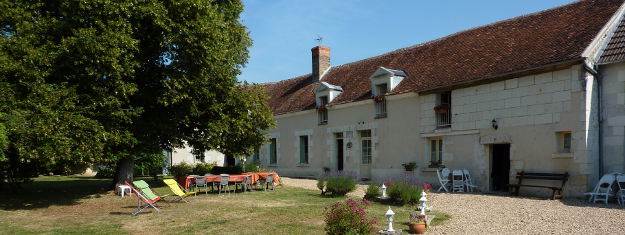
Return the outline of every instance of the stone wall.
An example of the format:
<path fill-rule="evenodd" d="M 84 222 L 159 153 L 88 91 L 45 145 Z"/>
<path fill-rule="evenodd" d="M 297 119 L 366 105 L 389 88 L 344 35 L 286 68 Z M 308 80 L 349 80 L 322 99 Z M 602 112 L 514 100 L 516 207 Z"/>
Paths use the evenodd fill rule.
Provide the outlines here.
<path fill-rule="evenodd" d="M 620 172 L 625 172 L 625 94 L 625 63 L 609 65 L 601 68 L 602 90 L 603 127 L 602 131 L 603 139 L 603 173 Z"/>

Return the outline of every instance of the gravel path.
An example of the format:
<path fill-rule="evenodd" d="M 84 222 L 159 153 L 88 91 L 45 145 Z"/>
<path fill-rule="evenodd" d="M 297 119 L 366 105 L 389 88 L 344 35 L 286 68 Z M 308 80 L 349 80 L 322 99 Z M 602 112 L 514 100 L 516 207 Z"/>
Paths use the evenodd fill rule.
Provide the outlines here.
<path fill-rule="evenodd" d="M 431 193 L 430 198 L 433 209 L 450 215 L 451 219 L 438 226 L 434 227 L 427 232 L 433 234 L 477 233 L 484 234 L 573 234 L 625 234 L 625 207 L 621 207 L 616 204 L 611 204 L 607 206 L 603 204 L 590 204 L 580 200 L 567 200 L 563 201 L 477 194 Z M 294 179 L 283 177 L 283 183 L 288 186 L 317 190 L 315 180 L 301 179 Z M 349 195 L 362 197 L 367 186 L 359 185 L 357 190 Z"/>

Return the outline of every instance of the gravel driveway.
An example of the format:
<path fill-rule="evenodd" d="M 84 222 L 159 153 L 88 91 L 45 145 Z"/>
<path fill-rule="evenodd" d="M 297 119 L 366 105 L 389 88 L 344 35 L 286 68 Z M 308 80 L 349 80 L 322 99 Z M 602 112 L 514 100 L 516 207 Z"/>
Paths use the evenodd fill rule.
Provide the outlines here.
<path fill-rule="evenodd" d="M 603 204 L 592 204 L 579 200 L 567 200 L 563 201 L 477 194 L 431 193 L 430 198 L 433 209 L 450 215 L 451 219 L 429 230 L 430 234 L 484 233 L 491 234 L 573 234 L 625 234 L 625 207 L 621 207 L 616 204 L 611 204 L 607 206 Z M 315 180 L 303 179 L 295 179 L 283 177 L 282 182 L 287 186 L 317 190 Z M 349 195 L 353 196 L 362 197 L 367 186 L 359 185 L 357 190 Z"/>

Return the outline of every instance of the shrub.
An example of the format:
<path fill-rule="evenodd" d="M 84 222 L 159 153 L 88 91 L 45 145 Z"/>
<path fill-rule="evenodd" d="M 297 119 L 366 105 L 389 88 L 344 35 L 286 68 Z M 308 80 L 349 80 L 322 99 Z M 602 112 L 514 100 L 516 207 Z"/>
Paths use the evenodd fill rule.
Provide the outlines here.
<path fill-rule="evenodd" d="M 417 186 L 408 184 L 403 182 L 398 182 L 391 184 L 388 188 L 388 196 L 395 202 L 402 205 L 407 204 L 415 204 L 419 202 L 420 197 L 421 193 L 421 189 Z"/>
<path fill-rule="evenodd" d="M 324 191 L 326 184 L 325 178 L 321 177 L 317 180 L 317 187 L 320 191 L 321 189 L 321 194 L 324 195 L 325 193 L 325 189 Z"/>
<path fill-rule="evenodd" d="M 193 174 L 200 175 L 204 175 L 210 173 L 215 164 L 211 163 L 197 163 L 193 169 Z"/>
<path fill-rule="evenodd" d="M 369 200 L 373 199 L 377 199 L 381 194 L 380 187 L 376 185 L 369 185 L 365 193 L 365 194 L 364 198 Z"/>
<path fill-rule="evenodd" d="M 174 176 L 177 179 L 184 177 L 193 173 L 193 171 L 194 167 L 191 165 L 185 162 L 183 162 L 176 165 L 171 166 L 169 169 L 170 174 Z"/>
<path fill-rule="evenodd" d="M 332 177 L 328 178 L 325 184 L 326 190 L 328 192 L 335 196 L 343 196 L 350 192 L 355 190 L 356 186 L 356 182 L 352 178 L 343 176 L 338 176 L 340 177 Z"/>
<path fill-rule="evenodd" d="M 375 225 L 377 222 L 374 218 L 370 218 L 367 214 L 365 210 L 369 203 L 367 200 L 357 200 L 349 199 L 344 202 L 338 202 L 326 208 L 325 215 L 325 230 L 327 234 L 371 234 L 374 230 Z"/>
<path fill-rule="evenodd" d="M 115 168 L 114 166 L 106 165 L 97 165 L 95 169 L 97 173 L 96 173 L 95 177 L 98 178 L 113 178 L 115 175 Z"/>
<path fill-rule="evenodd" d="M 243 165 L 243 171 L 246 172 L 259 172 L 263 171 L 263 170 L 260 165 L 261 164 L 253 163 L 247 163 Z"/>

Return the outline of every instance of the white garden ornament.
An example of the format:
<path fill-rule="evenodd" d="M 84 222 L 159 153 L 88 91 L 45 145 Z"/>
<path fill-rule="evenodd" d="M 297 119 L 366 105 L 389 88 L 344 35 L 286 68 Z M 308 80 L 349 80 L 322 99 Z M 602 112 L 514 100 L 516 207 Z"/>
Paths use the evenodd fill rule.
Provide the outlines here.
<path fill-rule="evenodd" d="M 386 190 L 387 188 L 385 184 L 383 183 L 381 187 L 382 189 L 382 194 L 381 199 L 385 199 L 388 198 Z"/>
<path fill-rule="evenodd" d="M 421 206 L 420 207 L 420 213 L 421 215 L 425 215 L 426 210 L 429 210 L 429 207 L 427 205 L 427 193 L 426 195 L 425 191 L 422 191 L 421 197 L 419 201 L 420 201 Z"/>
<path fill-rule="evenodd" d="M 385 215 L 387 219 L 388 223 L 388 227 L 385 232 L 388 234 L 392 234 L 396 231 L 393 228 L 393 223 L 392 225 L 393 219 L 393 217 L 395 213 L 391 210 L 390 205 L 389 208 L 386 213 Z"/>

